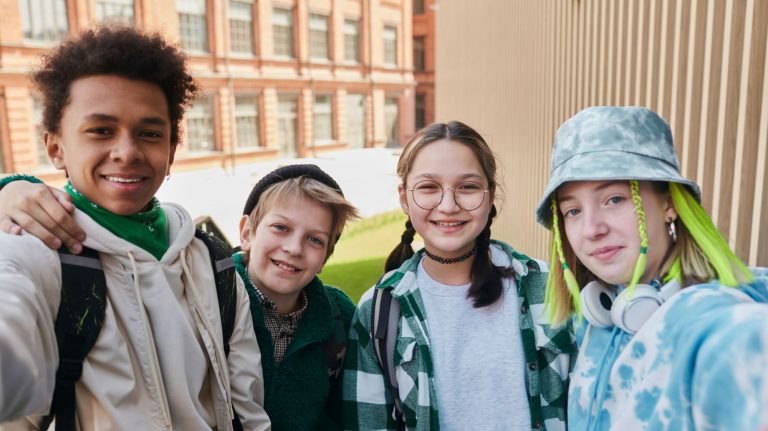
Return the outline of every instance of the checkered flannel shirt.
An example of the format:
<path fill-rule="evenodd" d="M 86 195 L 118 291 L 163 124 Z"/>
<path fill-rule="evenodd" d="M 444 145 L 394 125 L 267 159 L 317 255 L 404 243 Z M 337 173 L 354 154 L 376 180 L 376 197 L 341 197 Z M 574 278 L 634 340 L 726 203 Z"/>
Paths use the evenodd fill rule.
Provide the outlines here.
<path fill-rule="evenodd" d="M 547 273 L 547 265 L 517 252 L 502 242 L 492 241 L 494 252 L 504 252 L 509 256 L 514 270 L 520 309 L 520 321 L 526 367 L 526 380 L 531 418 L 531 430 L 557 431 L 566 429 L 566 401 L 569 377 L 576 356 L 575 340 L 570 322 L 561 327 L 553 328 L 547 323 L 544 302 Z M 424 253 L 420 251 L 379 284 L 378 288 L 393 288 L 392 296 L 398 300 L 401 310 L 394 360 L 406 427 L 417 430 L 439 430 L 439 414 L 435 400 L 432 359 L 423 302 L 415 281 L 418 264 Z M 397 425 L 393 417 L 394 403 L 375 355 L 370 337 L 373 287 L 362 296 L 353 320 L 345 363 L 344 386 L 344 429 L 395 430 Z M 477 366 L 484 366 L 482 358 L 477 358 Z"/>
<path fill-rule="evenodd" d="M 274 352 L 274 357 L 275 363 L 280 363 L 284 357 L 287 348 L 293 339 L 299 322 L 306 312 L 307 306 L 307 298 L 306 293 L 302 290 L 298 300 L 300 305 L 298 310 L 286 315 L 280 315 L 275 303 L 265 295 L 254 285 L 254 291 L 258 298 L 263 311 L 264 321 L 267 328 L 271 335 Z"/>

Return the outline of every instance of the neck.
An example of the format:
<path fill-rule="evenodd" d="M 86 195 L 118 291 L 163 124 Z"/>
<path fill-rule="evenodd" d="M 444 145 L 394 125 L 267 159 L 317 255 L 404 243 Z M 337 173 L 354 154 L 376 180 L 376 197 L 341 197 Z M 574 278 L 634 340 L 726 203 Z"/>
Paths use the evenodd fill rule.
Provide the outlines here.
<path fill-rule="evenodd" d="M 471 282 L 471 267 L 474 260 L 474 255 L 464 261 L 452 264 L 446 265 L 433 260 L 428 257 L 424 258 L 422 262 L 425 270 L 432 279 L 442 284 L 451 285 L 463 285 Z"/>

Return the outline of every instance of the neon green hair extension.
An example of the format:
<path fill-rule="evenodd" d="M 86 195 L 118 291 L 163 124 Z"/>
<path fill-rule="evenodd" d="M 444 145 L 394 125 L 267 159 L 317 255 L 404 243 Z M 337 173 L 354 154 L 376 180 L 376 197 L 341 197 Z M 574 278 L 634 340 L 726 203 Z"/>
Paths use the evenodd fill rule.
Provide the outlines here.
<path fill-rule="evenodd" d="M 551 200 L 551 205 L 553 221 L 553 243 L 551 257 L 553 267 L 558 264 L 562 267 L 564 280 L 571 297 L 575 312 L 581 319 L 582 313 L 581 308 L 580 291 L 578 283 L 573 273 L 565 261 L 559 228 L 558 213 L 556 198 L 553 192 Z M 547 284 L 547 291 L 545 295 L 545 304 L 549 309 L 550 322 L 554 319 L 554 303 L 556 294 L 555 287 L 555 281 L 551 271 Z M 557 256 L 558 261 L 554 261 Z"/>
<path fill-rule="evenodd" d="M 648 238 L 647 231 L 647 224 L 639 189 L 639 184 L 637 180 L 632 180 L 630 183 L 631 196 L 635 206 L 635 211 L 638 222 L 638 226 L 641 242 L 640 253 L 638 257 L 630 283 L 627 287 L 628 293 L 631 297 L 635 287 L 644 273 L 646 265 L 647 259 Z"/>
<path fill-rule="evenodd" d="M 666 274 L 663 278 L 663 282 L 666 284 L 672 280 L 677 280 L 682 288 L 682 267 L 681 262 L 679 254 L 673 261 L 671 266 Z"/>
<path fill-rule="evenodd" d="M 722 284 L 733 287 L 737 286 L 741 282 L 751 282 L 754 277 L 747 267 L 735 254 L 728 245 L 706 212 L 691 194 L 684 185 L 669 182 L 669 187 L 673 204 L 683 224 L 716 273 L 717 277 Z"/>

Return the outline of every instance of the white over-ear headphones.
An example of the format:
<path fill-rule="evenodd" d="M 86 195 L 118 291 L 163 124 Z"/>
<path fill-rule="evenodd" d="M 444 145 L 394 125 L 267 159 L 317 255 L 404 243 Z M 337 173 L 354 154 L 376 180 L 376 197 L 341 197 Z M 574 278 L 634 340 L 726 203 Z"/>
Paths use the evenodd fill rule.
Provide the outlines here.
<path fill-rule="evenodd" d="M 667 300 L 673 295 L 680 290 L 679 284 L 675 279 L 660 288 L 646 284 L 637 284 L 631 296 L 626 289 L 617 295 L 613 289 L 599 281 L 591 281 L 581 291 L 582 312 L 587 321 L 597 327 L 606 328 L 614 325 L 631 334 L 636 333 L 653 313 Z"/>

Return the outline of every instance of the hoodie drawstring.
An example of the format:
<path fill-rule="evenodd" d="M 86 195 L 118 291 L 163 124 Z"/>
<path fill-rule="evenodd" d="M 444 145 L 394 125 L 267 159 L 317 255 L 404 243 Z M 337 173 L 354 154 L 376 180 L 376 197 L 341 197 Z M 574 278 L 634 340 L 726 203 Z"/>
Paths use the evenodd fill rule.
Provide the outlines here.
<path fill-rule="evenodd" d="M 163 384 L 160 380 L 160 372 L 159 361 L 153 335 L 150 329 L 149 320 L 145 309 L 138 279 L 138 270 L 135 259 L 132 252 L 128 249 L 127 254 L 131 262 L 132 268 L 132 274 L 134 291 L 137 298 L 140 313 L 145 333 L 149 341 L 149 350 L 152 356 L 151 364 L 154 383 L 160 393 L 160 400 L 162 404 L 162 409 L 164 424 L 166 428 L 171 428 L 171 422 L 168 403 Z"/>

